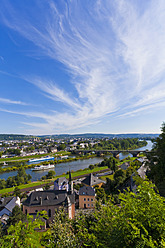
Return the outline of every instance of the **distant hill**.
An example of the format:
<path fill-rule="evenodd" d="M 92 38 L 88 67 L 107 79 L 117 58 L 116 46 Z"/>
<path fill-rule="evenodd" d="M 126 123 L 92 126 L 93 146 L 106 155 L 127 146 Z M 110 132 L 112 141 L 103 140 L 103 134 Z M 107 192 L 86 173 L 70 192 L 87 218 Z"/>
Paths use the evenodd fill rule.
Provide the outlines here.
<path fill-rule="evenodd" d="M 56 138 L 60 139 L 65 138 L 111 138 L 109 139 L 118 138 L 132 138 L 147 139 L 151 139 L 155 138 L 159 136 L 159 134 L 137 134 L 139 133 L 135 134 L 136 133 L 130 134 L 132 133 L 124 134 L 111 134 L 95 133 L 87 133 L 85 134 L 73 134 L 75 135 L 67 134 L 53 135 L 47 136 L 49 135 L 45 136 L 39 136 L 42 138 Z"/>
<path fill-rule="evenodd" d="M 85 138 L 83 139 L 90 138 L 110 138 L 110 139 L 117 138 L 131 138 L 148 139 L 153 139 L 159 136 L 159 134 L 138 134 L 140 133 L 134 134 L 136 133 L 130 134 L 132 133 L 124 134 L 112 134 L 94 133 L 87 133 L 83 134 L 69 134 L 51 135 L 44 135 L 38 136 L 26 135 L 8 134 L 0 134 L 0 140 L 28 140 L 33 138 L 38 137 L 42 139 L 49 138 L 56 139 L 73 138 Z"/>
<path fill-rule="evenodd" d="M 34 137 L 35 136 L 29 135 L 24 135 L 10 134 L 0 134 L 0 140 L 29 140 L 29 139 Z"/>

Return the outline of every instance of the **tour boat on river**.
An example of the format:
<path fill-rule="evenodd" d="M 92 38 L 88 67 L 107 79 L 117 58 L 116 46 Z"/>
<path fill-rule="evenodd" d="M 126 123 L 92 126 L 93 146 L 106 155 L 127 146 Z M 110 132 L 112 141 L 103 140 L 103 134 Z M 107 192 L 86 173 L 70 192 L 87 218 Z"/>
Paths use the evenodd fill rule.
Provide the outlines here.
<path fill-rule="evenodd" d="M 52 169 L 56 166 L 53 164 L 47 164 L 49 165 L 44 165 L 36 166 L 30 170 L 34 171 L 38 171 L 43 170 Z"/>
<path fill-rule="evenodd" d="M 45 157 L 38 158 L 32 159 L 31 158 L 28 162 L 30 163 L 37 162 L 47 161 L 50 160 L 54 160 L 54 157 L 47 156 Z"/>

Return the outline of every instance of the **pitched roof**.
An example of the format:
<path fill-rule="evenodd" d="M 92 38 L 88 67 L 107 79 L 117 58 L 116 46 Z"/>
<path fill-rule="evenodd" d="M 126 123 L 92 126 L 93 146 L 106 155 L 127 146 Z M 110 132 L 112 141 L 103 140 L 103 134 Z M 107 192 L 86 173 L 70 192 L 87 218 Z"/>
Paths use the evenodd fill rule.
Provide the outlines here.
<path fill-rule="evenodd" d="M 0 201 L 0 208 L 3 208 L 4 207 L 12 200 L 13 196 L 9 197 L 1 198 Z"/>
<path fill-rule="evenodd" d="M 92 187 L 88 186 L 84 186 L 80 188 L 79 191 L 79 195 L 86 195 L 91 196 L 95 196 L 95 191 Z"/>
<path fill-rule="evenodd" d="M 69 197 L 71 203 L 73 204 L 74 202 L 74 198 L 75 198 L 74 194 L 68 195 L 68 192 L 64 190 L 50 190 L 48 191 L 35 191 L 31 193 L 27 199 L 23 204 L 23 205 L 30 206 L 51 206 L 62 205 L 66 206 L 68 204 L 68 200 L 67 198 Z"/>
<path fill-rule="evenodd" d="M 63 183 L 67 183 L 68 181 L 69 180 L 65 178 L 67 177 L 59 177 L 61 178 L 57 178 L 54 182 L 58 184 L 60 187 Z"/>
<path fill-rule="evenodd" d="M 13 197 L 7 204 L 5 207 L 7 209 L 11 212 L 12 212 L 12 209 L 17 205 L 21 206 L 17 203 L 17 198 L 15 197 Z"/>
<path fill-rule="evenodd" d="M 104 181 L 99 179 L 96 177 L 91 173 L 90 172 L 89 176 L 88 176 L 81 182 L 84 184 L 91 186 L 96 185 L 100 183 L 104 183 Z"/>
<path fill-rule="evenodd" d="M 119 167 L 123 170 L 126 170 L 130 165 L 130 163 L 128 162 L 126 162 L 124 163 Z"/>

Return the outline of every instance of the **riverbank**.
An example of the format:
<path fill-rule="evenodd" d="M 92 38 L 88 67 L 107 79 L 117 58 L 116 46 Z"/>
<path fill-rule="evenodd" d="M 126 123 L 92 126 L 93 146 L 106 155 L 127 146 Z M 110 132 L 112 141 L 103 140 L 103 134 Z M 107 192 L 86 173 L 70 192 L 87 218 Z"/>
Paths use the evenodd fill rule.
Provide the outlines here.
<path fill-rule="evenodd" d="M 36 165 L 37 164 L 29 163 L 31 164 L 26 163 L 28 164 L 22 164 L 24 165 L 18 164 L 15 166 L 14 165 L 10 167 L 8 164 L 8 166 L 6 165 L 3 169 L 1 166 L 0 170 L 0 173 L 4 173 L 13 171 L 17 171 L 20 167 L 21 166 L 23 166 L 25 169 L 34 168 Z M 95 154 L 91 154 L 93 155 L 89 155 L 77 156 L 73 158 L 69 158 L 60 160 L 54 160 L 49 163 L 51 163 L 52 165 L 52 163 L 56 165 L 57 164 L 69 162 L 80 160 L 88 159 L 90 158 L 97 157 L 97 155 Z M 40 165 L 44 164 L 46 162 L 40 162 L 42 163 L 38 163 L 37 165 Z M 48 164 L 49 162 L 47 162 Z"/>
<path fill-rule="evenodd" d="M 68 172 L 64 173 L 63 173 L 60 175 L 55 176 L 53 179 L 41 180 L 35 182 L 31 182 L 27 184 L 19 185 L 18 187 L 22 192 L 27 191 L 29 191 L 40 187 L 44 187 L 47 184 L 52 185 L 55 179 L 59 178 L 60 177 L 64 177 L 64 175 L 67 179 L 69 177 Z M 99 173 L 107 171 L 111 171 L 110 170 L 107 166 L 99 167 L 96 164 L 95 167 L 92 169 L 87 168 L 83 169 L 80 169 L 76 171 L 72 171 L 71 169 L 72 180 L 73 179 L 84 177 L 91 173 L 96 174 L 94 173 Z M 8 188 L 2 189 L 0 191 L 0 195 L 5 194 L 9 194 L 13 193 L 14 187 L 10 187 L 12 188 Z M 131 162 L 137 159 L 137 157 L 129 157 L 123 160 L 119 161 L 118 161 L 117 165 L 119 166 L 124 162 Z M 103 178 L 106 179 L 106 178 L 107 177 Z M 111 176 L 112 178 L 112 175 Z"/>
<path fill-rule="evenodd" d="M 63 151 L 58 151 L 60 152 L 52 153 L 48 153 L 36 155 L 27 156 L 23 157 L 20 157 L 16 156 L 18 157 L 6 158 L 0 158 L 0 164 L 6 162 L 26 162 L 30 159 L 37 158 L 39 158 L 47 156 L 52 156 L 56 157 L 60 156 L 69 155 L 71 154 L 71 152 Z"/>
<path fill-rule="evenodd" d="M 55 168 L 56 175 L 58 176 L 62 174 L 67 172 L 68 170 L 72 170 L 76 171 L 80 169 L 84 169 L 89 167 L 90 164 L 96 164 L 102 162 L 103 159 L 108 156 L 102 157 L 97 157 L 95 154 L 90 157 L 92 158 L 81 156 L 83 155 L 77 157 L 76 155 L 76 158 L 69 158 L 69 162 L 67 159 L 61 161 L 57 160 L 54 161 L 56 161 Z M 25 168 L 27 174 L 30 174 L 32 178 L 31 179 L 32 182 L 35 182 L 39 180 L 48 173 L 46 172 L 48 171 L 39 171 L 35 172 L 31 170 L 31 167 L 37 165 L 35 164 L 30 164 L 29 168 Z M 6 172 L 6 171 L 0 174 L 0 179 L 4 179 L 6 180 L 10 177 L 16 176 L 17 174 L 17 169 L 19 168 L 12 168 L 12 171 Z M 135 149 L 141 151 L 146 150 L 146 149 L 150 151 L 153 143 L 151 141 L 147 141 L 147 146 L 141 148 Z M 120 153 L 119 156 L 119 160 L 123 160 L 125 158 L 129 156 L 132 157 L 132 153 L 131 155 L 128 151 L 127 153 Z M 1 166 L 0 168 L 4 168 L 3 167 L 6 169 L 10 167 L 14 167 L 17 167 L 13 164 L 12 166 L 10 164 L 10 162 L 8 162 L 9 166 Z M 60 156 L 61 152 L 57 155 Z M 26 165 L 26 163 L 22 163 L 25 165 Z"/>
<path fill-rule="evenodd" d="M 52 185 L 54 182 L 54 180 L 60 177 L 64 177 L 64 175 L 67 179 L 69 176 L 69 175 L 64 173 L 64 174 L 57 176 L 56 176 L 52 179 L 48 179 L 43 181 L 33 182 L 27 183 L 29 184 L 19 185 L 18 187 L 22 192 L 32 190 L 39 187 L 40 186 L 42 187 L 48 184 Z M 102 167 L 95 167 L 95 168 L 91 170 L 87 168 L 83 170 L 81 170 L 81 169 L 74 172 L 71 172 L 72 178 L 73 179 L 80 178 L 85 176 L 90 173 L 94 173 L 93 174 L 102 172 L 107 171 L 109 171 L 108 167 L 106 166 Z M 8 188 L 2 189 L 0 191 L 0 195 L 8 193 L 9 194 L 13 193 L 14 187 L 10 188 Z"/>

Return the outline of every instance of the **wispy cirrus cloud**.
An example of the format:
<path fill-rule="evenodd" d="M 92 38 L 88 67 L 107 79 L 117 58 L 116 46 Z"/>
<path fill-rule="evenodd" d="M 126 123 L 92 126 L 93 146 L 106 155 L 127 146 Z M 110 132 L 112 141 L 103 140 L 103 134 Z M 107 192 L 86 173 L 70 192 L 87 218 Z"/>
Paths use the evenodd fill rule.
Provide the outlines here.
<path fill-rule="evenodd" d="M 0 96 L 0 102 L 3 103 L 10 104 L 23 105 L 30 105 L 26 103 L 21 101 L 17 101 L 5 98 L 1 98 Z"/>
<path fill-rule="evenodd" d="M 164 82 L 165 74 L 165 18 L 164 14 L 165 8 L 165 2 L 161 0 L 157 2 L 153 0 L 148 1 L 141 6 L 138 1 L 125 0 L 111 1 L 107 0 L 101 1 L 62 1 L 60 6 L 54 1 L 36 1 L 34 7 L 40 11 L 39 19 L 37 21 L 31 10 L 14 9 L 12 2 L 4 0 L 1 12 L 1 17 L 4 23 L 10 28 L 16 31 L 24 37 L 34 43 L 39 48 L 37 52 L 62 63 L 71 77 L 70 82 L 78 94 L 74 95 L 70 92 L 62 85 L 52 79 L 42 78 L 36 76 L 24 77 L 28 82 L 32 83 L 36 86 L 49 98 L 55 102 L 59 101 L 69 108 L 64 112 L 52 112 L 50 108 L 50 114 L 34 113 L 23 113 L 26 115 L 42 118 L 44 123 L 36 123 L 28 122 L 27 124 L 33 127 L 40 127 L 45 132 L 49 131 L 53 132 L 57 130 L 72 130 L 79 127 L 95 123 L 104 117 L 111 114 L 118 116 L 129 116 L 133 113 L 139 114 L 143 111 L 147 111 L 150 108 L 155 108 L 158 103 L 164 104 L 165 100 L 165 86 Z"/>
<path fill-rule="evenodd" d="M 0 60 L 3 61 L 4 61 L 4 57 L 2 56 L 0 56 Z"/>

